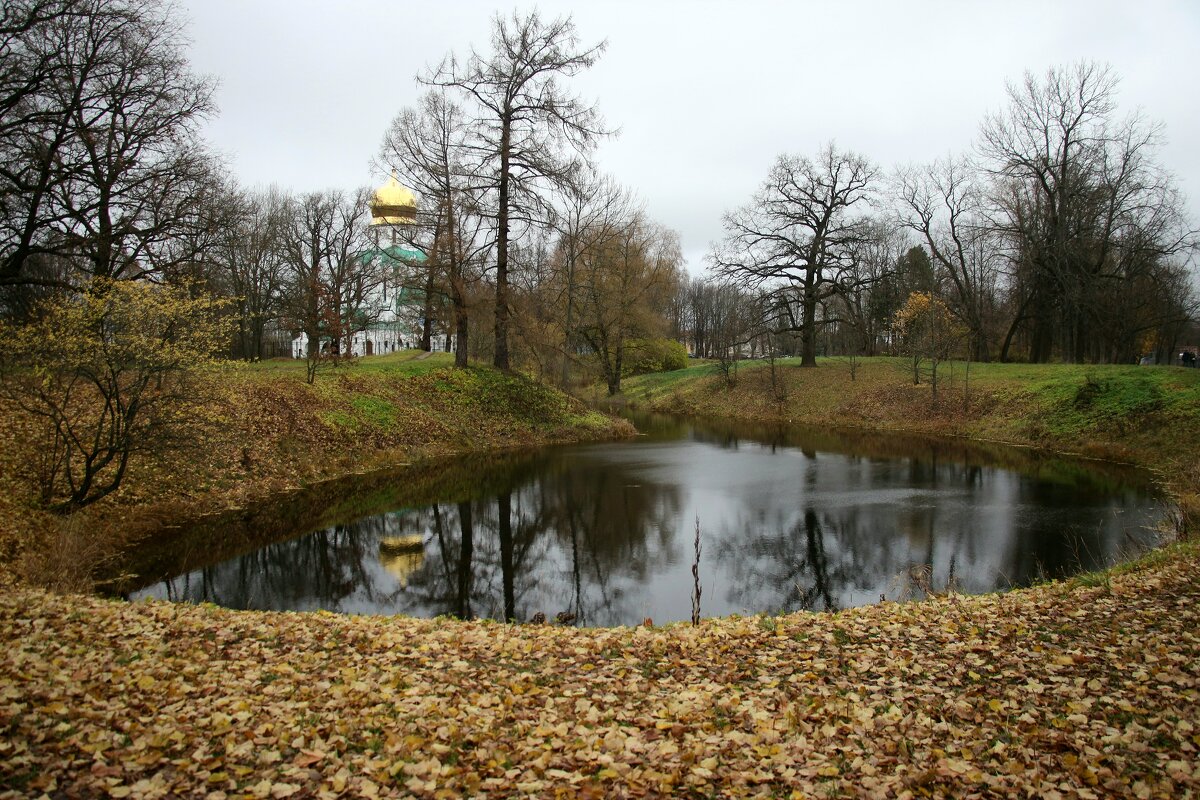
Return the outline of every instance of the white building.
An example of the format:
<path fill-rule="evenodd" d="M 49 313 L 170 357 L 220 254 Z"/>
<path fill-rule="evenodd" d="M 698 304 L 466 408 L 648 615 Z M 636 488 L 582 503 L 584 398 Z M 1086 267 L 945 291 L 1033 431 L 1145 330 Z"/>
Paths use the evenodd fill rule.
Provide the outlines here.
<path fill-rule="evenodd" d="M 354 356 L 368 356 L 421 347 L 426 304 L 423 294 L 400 285 L 399 280 L 384 279 L 367 299 L 361 328 L 353 332 L 350 339 L 350 354 Z M 400 275 L 413 265 L 423 263 L 427 257 L 420 250 L 406 248 L 398 244 L 396 233 L 401 226 L 414 224 L 416 209 L 416 199 L 412 191 L 400 184 L 393 175 L 384 186 L 377 190 L 371 204 L 372 226 L 380 229 L 390 244 L 359 253 L 357 257 L 372 260 L 385 275 Z M 302 332 L 292 340 L 292 358 L 305 358 L 308 352 L 308 335 Z M 449 334 L 432 336 L 431 350 L 453 350 L 454 337 Z M 321 346 L 326 350 L 337 345 L 325 340 Z"/>

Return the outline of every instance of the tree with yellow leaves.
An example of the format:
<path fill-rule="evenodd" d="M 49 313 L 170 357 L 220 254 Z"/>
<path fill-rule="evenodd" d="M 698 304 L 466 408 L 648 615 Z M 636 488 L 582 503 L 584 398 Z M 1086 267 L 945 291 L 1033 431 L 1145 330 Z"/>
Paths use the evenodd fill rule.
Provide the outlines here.
<path fill-rule="evenodd" d="M 118 489 L 132 460 L 144 454 L 159 454 L 193 442 L 196 404 L 200 401 L 193 375 L 228 343 L 229 325 L 223 302 L 206 296 L 192 297 L 186 287 L 160 286 L 138 281 L 97 280 L 84 291 L 44 303 L 34 322 L 23 325 L 0 323 L 0 339 L 6 343 L 0 355 L 0 399 L 17 407 L 33 424 L 26 428 L 27 437 L 40 437 L 32 477 L 44 506 L 58 512 L 71 512 L 95 502 Z"/>
<path fill-rule="evenodd" d="M 968 330 L 944 302 L 929 292 L 912 292 L 902 307 L 894 315 L 894 330 L 897 336 L 900 351 L 910 357 L 914 384 L 919 384 L 923 373 L 927 376 L 931 385 L 933 402 L 937 403 L 938 369 L 940 362 L 950 357 L 963 340 Z"/>

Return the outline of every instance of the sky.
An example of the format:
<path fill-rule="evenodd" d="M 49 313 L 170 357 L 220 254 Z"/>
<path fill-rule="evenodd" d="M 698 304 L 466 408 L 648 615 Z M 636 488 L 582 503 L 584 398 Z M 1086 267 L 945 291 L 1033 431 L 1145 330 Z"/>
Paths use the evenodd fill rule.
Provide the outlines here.
<path fill-rule="evenodd" d="M 600 168 L 637 193 L 651 218 L 679 232 L 689 269 L 699 272 L 710 243 L 721 238 L 721 213 L 746 203 L 782 152 L 812 156 L 829 141 L 870 158 L 884 172 L 971 150 L 985 115 L 1003 110 L 1006 83 L 1085 60 L 1107 63 L 1121 77 L 1118 100 L 1122 113 L 1138 111 L 1165 126 L 1159 161 L 1173 172 L 1200 227 L 1200 2 L 1073 0 L 1026 2 L 827 2 L 624 2 L 542 2 L 517 6 L 458 0 L 176 0 L 186 26 L 193 69 L 216 78 L 218 113 L 206 124 L 205 135 L 245 186 L 276 184 L 298 192 L 382 184 L 370 165 L 394 116 L 422 93 L 414 77 L 452 52 L 487 51 L 493 15 L 537 9 L 545 17 L 572 16 L 583 44 L 608 42 L 597 65 L 570 82 L 579 95 L 596 102 L 609 126 L 620 130 L 595 152 Z"/>

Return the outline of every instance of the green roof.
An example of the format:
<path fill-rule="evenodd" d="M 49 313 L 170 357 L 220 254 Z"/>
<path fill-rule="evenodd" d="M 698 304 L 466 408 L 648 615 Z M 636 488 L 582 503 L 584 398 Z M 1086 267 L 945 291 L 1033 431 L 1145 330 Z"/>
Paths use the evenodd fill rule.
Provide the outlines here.
<path fill-rule="evenodd" d="M 386 260 L 401 263 L 423 263 L 427 261 L 427 256 L 419 250 L 405 248 L 399 245 L 393 245 L 383 248 L 371 248 L 357 253 L 358 257 L 364 262 L 379 260 Z"/>

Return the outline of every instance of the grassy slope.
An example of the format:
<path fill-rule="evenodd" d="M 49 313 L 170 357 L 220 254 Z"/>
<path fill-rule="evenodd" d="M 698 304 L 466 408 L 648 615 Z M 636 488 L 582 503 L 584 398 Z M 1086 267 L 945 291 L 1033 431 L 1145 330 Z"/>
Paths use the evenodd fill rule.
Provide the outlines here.
<path fill-rule="evenodd" d="M 237 483 L 258 472 L 287 475 L 306 481 L 449 452 L 491 449 L 611 436 L 625 427 L 540 383 L 482 367 L 455 371 L 448 353 L 421 359 L 411 352 L 362 359 L 351 367 L 324 372 L 312 386 L 302 383 L 302 365 L 295 362 L 275 362 L 243 368 L 230 375 L 230 422 L 236 435 L 227 444 L 243 451 L 227 461 L 231 468 L 216 478 Z"/>
<path fill-rule="evenodd" d="M 150 797 L 529 796 L 559 797 L 636 795 L 809 797 L 910 796 L 1180 797 L 1200 791 L 1200 547 L 1186 542 L 1106 573 L 1005 594 L 872 606 L 838 613 L 705 621 L 701 626 L 597 630 L 331 615 L 250 613 L 156 602 L 130 604 L 39 592 L 0 582 L 0 795 Z M 764 373 L 748 370 L 733 391 L 712 384 L 702 368 L 630 382 L 631 396 L 673 409 L 980 436 L 1080 450 L 1195 461 L 1196 379 L 1175 371 L 1012 367 L 981 368 L 968 412 L 949 402 L 931 410 L 924 388 L 908 388 L 892 363 L 868 363 L 852 385 L 843 365 L 789 373 L 784 401 L 762 389 Z M 345 442 L 371 442 L 384 419 L 417 419 L 427 400 L 376 384 L 365 369 L 344 388 L 295 389 L 296 413 L 330 436 L 304 438 L 334 454 Z M 490 385 L 491 376 L 464 376 L 448 381 L 433 371 L 419 387 L 446 395 Z M 365 399 L 350 413 L 325 392 Z M 286 435 L 263 436 L 286 450 Z"/>
<path fill-rule="evenodd" d="M 57 557 L 49 564 L 36 564 L 43 555 L 82 560 L 102 555 L 77 548 L 98 538 L 130 539 L 167 521 L 220 509 L 252 506 L 261 497 L 335 477 L 452 453 L 614 437 L 633 433 L 626 423 L 587 409 L 582 403 L 542 384 L 482 367 L 456 371 L 447 353 L 421 358 L 415 351 L 361 359 L 353 364 L 321 372 L 313 385 L 305 384 L 303 362 L 289 361 L 221 365 L 210 375 L 211 398 L 202 411 L 214 422 L 192 448 L 135 463 L 119 492 L 69 521 L 65 532 L 60 519 L 31 512 L 30 488 L 19 480 L 27 454 L 12 446 L 0 454 L 5 479 L 0 482 L 0 554 L 9 565 L 32 547 L 31 568 L 39 578 L 67 586 L 84 576 Z M 67 571 L 61 579 L 52 574 L 57 570 Z"/>
<path fill-rule="evenodd" d="M 860 360 L 853 380 L 846 360 L 823 359 L 817 369 L 800 369 L 794 360 L 778 362 L 774 388 L 768 363 L 759 361 L 741 364 L 735 385 L 728 386 L 713 364 L 699 364 L 679 372 L 637 377 L 625 382 L 625 398 L 634 405 L 691 414 L 950 435 L 1006 442 L 1136 463 L 1158 470 L 1164 481 L 1193 515 L 1200 510 L 1200 370 L 1111 366 L 971 364 L 969 384 L 964 390 L 965 367 L 962 361 L 940 367 L 939 403 L 933 403 L 929 384 L 914 385 L 904 359 L 876 358 Z"/>

